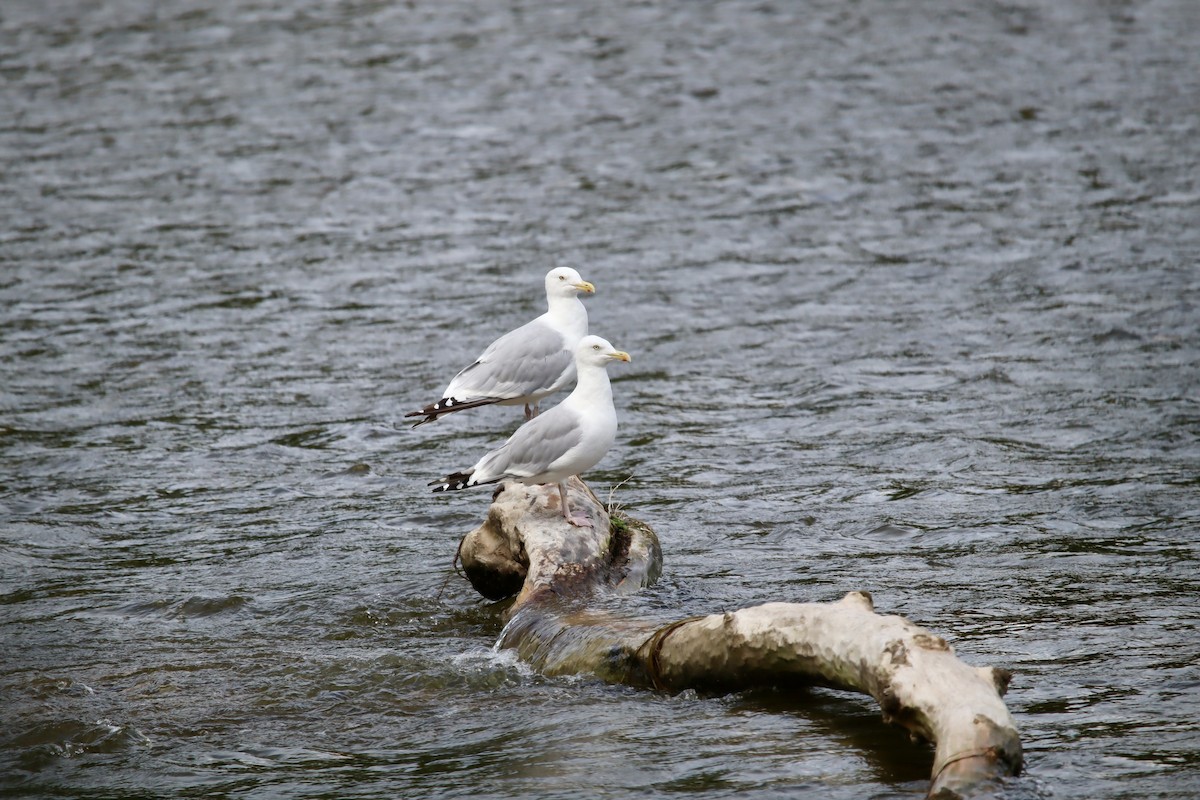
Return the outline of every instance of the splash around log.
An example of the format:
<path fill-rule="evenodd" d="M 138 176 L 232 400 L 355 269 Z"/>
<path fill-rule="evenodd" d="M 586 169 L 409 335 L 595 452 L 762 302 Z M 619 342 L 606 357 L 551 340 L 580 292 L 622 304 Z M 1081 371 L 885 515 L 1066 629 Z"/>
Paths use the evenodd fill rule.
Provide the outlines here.
<path fill-rule="evenodd" d="M 712 694 L 775 686 L 821 686 L 872 695 L 880 706 L 884 719 L 935 745 L 929 797 L 977 797 L 1022 768 L 1022 747 L 1014 722 L 1002 699 L 1012 674 L 1003 669 L 972 667 L 959 660 L 946 640 L 898 616 L 876 614 L 868 592 L 852 592 L 833 603 L 772 603 L 660 625 L 588 610 L 587 601 L 604 592 L 631 592 L 652 584 L 661 573 L 662 555 L 656 535 L 646 524 L 609 510 L 579 478 L 568 483 L 570 507 L 587 515 L 592 527 L 575 527 L 563 520 L 556 487 L 504 483 L 496 491 L 485 522 L 462 538 L 458 554 L 468 579 L 481 595 L 494 600 L 515 596 L 498 645 L 515 650 L 536 669 L 547 675 L 591 673 L 606 681 L 674 692 L 691 689 Z"/>

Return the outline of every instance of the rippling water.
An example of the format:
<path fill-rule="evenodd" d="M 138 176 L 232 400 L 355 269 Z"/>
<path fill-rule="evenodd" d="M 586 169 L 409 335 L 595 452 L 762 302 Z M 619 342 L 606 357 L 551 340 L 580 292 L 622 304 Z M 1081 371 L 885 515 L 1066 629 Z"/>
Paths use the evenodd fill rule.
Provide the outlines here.
<path fill-rule="evenodd" d="M 543 272 L 566 263 L 597 284 L 591 326 L 635 358 L 613 372 L 621 425 L 617 446 L 588 480 L 660 532 L 667 564 L 659 586 L 611 603 L 623 613 L 666 620 L 770 600 L 831 600 L 854 588 L 952 640 L 966 661 L 1015 669 L 1008 700 L 1025 742 L 1029 770 L 1006 788 L 1010 797 L 1180 797 L 1198 787 L 1200 499 L 1200 8 L 1189 0 L 980 2 L 412 3 L 14 3 L 0 9 L 0 453 L 1 789 L 31 796 L 406 797 L 602 795 L 915 797 L 925 790 L 931 752 L 881 724 L 869 699 L 828 692 L 669 697 L 581 679 L 543 679 L 492 648 L 503 609 L 480 600 L 449 567 L 458 537 L 483 517 L 487 492 L 429 496 L 425 481 L 471 462 L 518 423 L 512 409 L 488 409 L 413 431 L 400 423 L 494 336 L 540 312 Z"/>

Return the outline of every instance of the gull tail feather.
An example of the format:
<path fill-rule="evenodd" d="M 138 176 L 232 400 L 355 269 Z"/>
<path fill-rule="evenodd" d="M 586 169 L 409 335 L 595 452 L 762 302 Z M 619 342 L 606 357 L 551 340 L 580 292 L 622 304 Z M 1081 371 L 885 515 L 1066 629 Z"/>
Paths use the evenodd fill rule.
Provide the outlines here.
<path fill-rule="evenodd" d="M 500 398 L 485 398 L 468 401 L 461 401 L 451 397 L 446 397 L 422 409 L 404 414 L 406 418 L 421 416 L 426 417 L 414 423 L 412 427 L 416 427 L 426 423 L 436 421 L 440 416 L 454 412 L 493 404 L 499 402 Z"/>

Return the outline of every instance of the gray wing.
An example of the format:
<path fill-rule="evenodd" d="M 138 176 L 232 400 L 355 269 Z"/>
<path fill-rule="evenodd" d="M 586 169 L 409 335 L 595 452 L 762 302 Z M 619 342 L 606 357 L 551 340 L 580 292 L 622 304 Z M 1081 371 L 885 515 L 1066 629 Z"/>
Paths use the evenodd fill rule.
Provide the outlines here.
<path fill-rule="evenodd" d="M 582 441 L 583 435 L 579 418 L 575 412 L 560 405 L 542 414 L 519 428 L 502 447 L 484 457 L 476 466 L 474 475 L 478 482 L 486 482 L 503 476 L 516 477 L 532 477 L 540 474 Z"/>
<path fill-rule="evenodd" d="M 564 349 L 563 335 L 539 319 L 531 322 L 503 336 L 491 344 L 474 363 L 463 370 L 452 380 L 444 395 L 462 402 L 483 398 L 511 399 L 536 394 L 544 394 L 559 388 L 570 379 L 574 366 L 572 353 Z"/>

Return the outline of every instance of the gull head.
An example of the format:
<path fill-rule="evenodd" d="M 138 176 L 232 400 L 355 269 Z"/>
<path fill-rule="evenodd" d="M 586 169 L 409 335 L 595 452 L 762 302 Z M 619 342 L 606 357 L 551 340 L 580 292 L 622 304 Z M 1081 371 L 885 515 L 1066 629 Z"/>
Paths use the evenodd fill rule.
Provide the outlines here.
<path fill-rule="evenodd" d="M 583 338 L 577 346 L 575 355 L 577 364 L 582 365 L 592 365 L 605 367 L 614 361 L 622 361 L 627 363 L 631 361 L 629 354 L 623 351 L 616 350 L 608 341 L 598 336 L 590 335 Z"/>
<path fill-rule="evenodd" d="M 560 296 L 565 297 L 572 297 L 581 293 L 592 294 L 596 291 L 593 284 L 585 280 L 575 269 L 567 267 L 561 267 L 550 270 L 545 279 L 545 286 L 548 297 Z"/>

